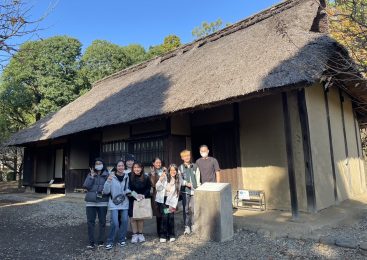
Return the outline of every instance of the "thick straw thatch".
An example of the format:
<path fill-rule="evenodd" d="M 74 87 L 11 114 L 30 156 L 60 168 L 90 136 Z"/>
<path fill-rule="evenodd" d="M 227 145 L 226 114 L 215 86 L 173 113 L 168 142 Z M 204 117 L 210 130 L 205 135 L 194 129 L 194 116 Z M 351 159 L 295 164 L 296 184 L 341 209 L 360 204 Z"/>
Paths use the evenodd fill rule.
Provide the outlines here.
<path fill-rule="evenodd" d="M 325 34 L 311 31 L 318 12 L 319 6 L 315 0 L 306 0 L 284 2 L 249 18 L 232 25 L 214 34 L 194 42 L 165 55 L 117 73 L 96 83 L 90 91 L 55 113 L 37 122 L 32 126 L 15 134 L 8 143 L 12 145 L 16 145 L 54 138 L 96 128 L 157 116 L 219 103 L 258 92 L 262 92 L 274 88 L 299 84 L 310 84 L 320 79 L 337 44 Z"/>

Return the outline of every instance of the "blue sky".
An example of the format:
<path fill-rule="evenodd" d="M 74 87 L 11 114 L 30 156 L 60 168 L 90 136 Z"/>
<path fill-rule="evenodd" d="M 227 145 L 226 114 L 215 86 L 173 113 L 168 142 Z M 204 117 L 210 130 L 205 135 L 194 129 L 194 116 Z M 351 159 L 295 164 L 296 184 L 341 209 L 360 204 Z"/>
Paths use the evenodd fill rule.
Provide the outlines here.
<path fill-rule="evenodd" d="M 39 25 L 44 29 L 37 34 L 42 38 L 58 35 L 66 35 L 74 37 L 81 41 L 84 49 L 90 45 L 93 40 L 102 39 L 121 45 L 126 45 L 137 42 L 147 48 L 152 45 L 160 44 L 168 34 L 175 34 L 179 36 L 184 44 L 193 40 L 192 29 L 205 21 L 211 22 L 221 18 L 224 24 L 228 22 L 233 23 L 240 20 L 280 2 L 280 0 L 227 0 L 223 1 L 197 0 L 176 1 L 172 0 L 104 0 L 31 0 L 32 9 L 30 15 L 34 18 L 38 18 L 48 11 L 48 15 Z M 50 6 L 54 7 L 50 11 Z"/>

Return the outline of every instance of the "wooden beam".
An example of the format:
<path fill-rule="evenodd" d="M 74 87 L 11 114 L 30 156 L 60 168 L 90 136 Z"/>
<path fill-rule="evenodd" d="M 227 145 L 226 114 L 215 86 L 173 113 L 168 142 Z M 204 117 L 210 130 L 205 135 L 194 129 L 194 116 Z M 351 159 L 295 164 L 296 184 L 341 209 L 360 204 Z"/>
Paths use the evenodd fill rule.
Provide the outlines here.
<path fill-rule="evenodd" d="M 236 156 L 237 176 L 237 183 L 239 187 L 237 188 L 244 188 L 242 175 L 241 173 L 242 171 L 241 164 L 241 151 L 240 146 L 241 142 L 240 135 L 240 118 L 239 103 L 235 103 L 233 104 L 234 126 L 234 135 L 235 149 Z M 232 187 L 232 189 L 233 189 L 237 187 Z"/>
<path fill-rule="evenodd" d="M 288 97 L 286 92 L 282 92 L 283 115 L 284 126 L 286 145 L 287 161 L 288 171 L 288 175 L 290 191 L 291 204 L 292 214 L 293 219 L 297 219 L 299 214 L 298 203 L 296 183 L 295 171 L 294 166 L 292 140 L 292 133 L 290 115 L 288 104 Z"/>
<path fill-rule="evenodd" d="M 309 125 L 305 94 L 305 89 L 303 89 L 298 92 L 298 107 L 301 127 L 302 135 L 303 147 L 305 166 L 305 178 L 306 186 L 307 206 L 309 212 L 316 212 L 316 199 L 315 192 L 314 177 L 312 156 Z"/>
<path fill-rule="evenodd" d="M 343 106 L 344 98 L 342 92 L 342 91 L 339 87 L 340 108 L 341 106 L 341 116 L 343 129 L 343 133 L 345 148 L 345 153 L 347 159 L 349 157 L 348 144 L 346 133 L 345 122 L 344 108 Z"/>
<path fill-rule="evenodd" d="M 333 182 L 334 194 L 334 200 L 337 201 L 338 201 L 337 187 L 336 176 L 335 164 L 334 151 L 332 136 L 331 123 L 330 119 L 329 102 L 328 97 L 329 89 L 324 89 L 324 98 L 325 108 L 327 116 L 328 132 L 329 142 L 330 156 L 332 167 Z"/>

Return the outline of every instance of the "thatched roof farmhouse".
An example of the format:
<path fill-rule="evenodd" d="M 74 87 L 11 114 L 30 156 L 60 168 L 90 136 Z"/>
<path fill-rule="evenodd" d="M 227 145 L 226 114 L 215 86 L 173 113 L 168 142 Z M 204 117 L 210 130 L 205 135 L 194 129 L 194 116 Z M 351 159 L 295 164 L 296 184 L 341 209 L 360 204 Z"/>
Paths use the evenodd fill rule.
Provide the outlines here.
<path fill-rule="evenodd" d="M 267 208 L 300 210 L 313 212 L 365 191 L 365 182 L 359 127 L 365 120 L 366 87 L 354 71 L 346 50 L 328 35 L 328 26 L 323 4 L 313 0 L 288 0 L 227 27 L 215 33 L 185 45 L 171 52 L 116 73 L 95 83 L 91 90 L 55 113 L 47 116 L 28 128 L 17 132 L 9 141 L 9 145 L 26 146 L 24 184 L 34 188 L 42 187 L 52 179 L 57 180 L 69 193 L 79 188 L 93 157 L 99 155 L 110 163 L 128 153 L 134 153 L 139 160 L 147 163 L 156 155 L 162 156 L 166 162 L 179 162 L 179 151 L 189 147 L 195 152 L 200 144 L 207 143 L 212 153 L 220 162 L 224 181 L 231 182 L 233 190 L 244 189 L 265 191 Z"/>

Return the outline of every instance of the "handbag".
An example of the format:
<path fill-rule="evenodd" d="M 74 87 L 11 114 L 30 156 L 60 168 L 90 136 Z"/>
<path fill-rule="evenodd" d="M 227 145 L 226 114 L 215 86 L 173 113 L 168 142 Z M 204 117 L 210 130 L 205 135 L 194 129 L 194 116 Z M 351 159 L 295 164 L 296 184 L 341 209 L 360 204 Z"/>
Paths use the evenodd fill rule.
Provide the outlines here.
<path fill-rule="evenodd" d="M 137 200 L 134 201 L 133 208 L 133 219 L 152 219 L 153 215 L 151 204 L 151 199 L 149 198 L 145 199 L 143 199 L 139 201 Z"/>
<path fill-rule="evenodd" d="M 85 201 L 88 202 L 97 202 L 97 192 L 88 191 L 85 196 Z"/>
<path fill-rule="evenodd" d="M 113 198 L 111 193 L 111 197 L 112 201 L 115 205 L 118 205 L 124 202 L 125 198 L 125 195 L 123 194 L 119 194 Z M 126 190 L 127 180 L 125 180 L 125 182 L 123 192 L 127 191 Z"/>
<path fill-rule="evenodd" d="M 112 199 L 112 202 L 116 205 L 118 205 L 124 202 L 125 198 L 126 197 L 122 194 L 120 194 L 116 196 Z"/>

